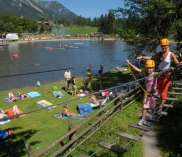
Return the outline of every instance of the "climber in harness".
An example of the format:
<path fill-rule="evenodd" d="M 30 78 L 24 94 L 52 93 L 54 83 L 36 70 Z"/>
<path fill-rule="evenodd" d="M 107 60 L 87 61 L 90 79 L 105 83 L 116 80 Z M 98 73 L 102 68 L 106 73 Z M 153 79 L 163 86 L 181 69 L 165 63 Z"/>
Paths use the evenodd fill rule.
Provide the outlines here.
<path fill-rule="evenodd" d="M 140 56 L 136 58 L 139 59 L 143 59 L 147 60 L 151 59 L 154 60 L 158 59 L 159 62 L 157 63 L 159 64 L 158 67 L 159 72 L 161 72 L 165 71 L 165 72 L 161 74 L 158 78 L 157 82 L 158 82 L 157 84 L 160 95 L 160 102 L 159 107 L 157 111 L 157 114 L 161 114 L 162 112 L 162 108 L 164 104 L 167 97 L 168 89 L 170 85 L 172 76 L 171 68 L 171 62 L 174 61 L 174 62 L 177 66 L 181 64 L 182 64 L 181 62 L 179 62 L 174 53 L 170 52 L 169 47 L 170 42 L 169 41 L 167 38 L 164 38 L 160 40 L 160 44 L 162 51 L 163 52 L 158 52 L 152 56 Z"/>
<path fill-rule="evenodd" d="M 143 90 L 144 92 L 143 105 L 142 118 L 139 122 L 138 125 L 141 125 L 146 124 L 146 113 L 148 109 L 151 109 L 151 113 L 149 117 L 150 120 L 153 120 L 154 118 L 154 113 L 156 105 L 156 95 L 158 94 L 157 87 L 157 78 L 153 75 L 155 75 L 159 73 L 153 71 L 155 71 L 155 62 L 152 60 L 148 60 L 145 62 L 145 66 L 143 70 L 139 69 L 139 68 L 132 64 L 131 64 L 129 60 L 126 60 L 126 62 L 130 68 L 144 75 L 145 85 L 145 89 L 139 84 Z"/>

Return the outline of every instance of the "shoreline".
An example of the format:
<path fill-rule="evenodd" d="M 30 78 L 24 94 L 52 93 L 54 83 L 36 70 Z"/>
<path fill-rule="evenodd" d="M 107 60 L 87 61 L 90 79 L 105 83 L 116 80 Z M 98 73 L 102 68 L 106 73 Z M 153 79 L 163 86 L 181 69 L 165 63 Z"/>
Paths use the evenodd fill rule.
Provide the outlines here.
<path fill-rule="evenodd" d="M 16 43 L 20 43 L 35 42 L 50 41 L 56 41 L 63 40 L 61 41 L 66 40 L 64 41 L 69 40 L 76 40 L 74 41 L 79 40 L 86 40 L 87 41 L 92 40 L 96 40 L 101 41 L 97 39 L 83 38 L 85 39 L 76 39 L 72 38 L 66 39 L 68 38 L 64 39 L 50 39 L 46 38 L 48 39 L 40 39 L 26 40 L 20 39 L 16 41 L 5 42 L 7 43 L 4 45 L 9 44 Z M 107 38 L 106 38 L 103 40 L 110 41 L 117 41 L 117 39 Z"/>

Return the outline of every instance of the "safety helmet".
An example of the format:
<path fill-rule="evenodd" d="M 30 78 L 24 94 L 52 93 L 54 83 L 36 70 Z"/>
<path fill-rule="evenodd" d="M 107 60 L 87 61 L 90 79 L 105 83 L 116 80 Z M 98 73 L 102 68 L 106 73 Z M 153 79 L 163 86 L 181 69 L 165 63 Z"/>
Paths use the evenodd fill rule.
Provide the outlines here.
<path fill-rule="evenodd" d="M 145 67 L 148 68 L 155 67 L 155 62 L 152 60 L 147 60 L 145 63 Z"/>
<path fill-rule="evenodd" d="M 169 40 L 166 38 L 164 38 L 160 40 L 160 45 L 169 45 Z"/>

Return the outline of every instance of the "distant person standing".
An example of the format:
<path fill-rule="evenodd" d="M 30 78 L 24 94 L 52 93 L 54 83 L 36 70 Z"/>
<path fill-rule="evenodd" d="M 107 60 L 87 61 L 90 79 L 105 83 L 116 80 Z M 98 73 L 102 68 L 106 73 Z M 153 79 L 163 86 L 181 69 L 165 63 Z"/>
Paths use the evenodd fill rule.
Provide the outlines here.
<path fill-rule="evenodd" d="M 67 69 L 64 74 L 64 76 L 66 83 L 65 89 L 66 91 L 69 90 L 69 86 L 71 82 L 70 79 L 71 81 L 71 74 L 70 69 Z"/>
<path fill-rule="evenodd" d="M 71 82 L 73 91 L 72 96 L 76 96 L 76 81 L 77 83 L 76 79 L 76 75 L 74 74 L 71 79 Z"/>

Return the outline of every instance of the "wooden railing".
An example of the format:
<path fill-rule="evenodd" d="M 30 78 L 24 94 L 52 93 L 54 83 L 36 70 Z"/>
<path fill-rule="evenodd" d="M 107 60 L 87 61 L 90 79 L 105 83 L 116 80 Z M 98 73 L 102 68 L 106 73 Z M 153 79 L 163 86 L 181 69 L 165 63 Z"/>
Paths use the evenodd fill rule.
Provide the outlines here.
<path fill-rule="evenodd" d="M 65 138 L 69 137 L 70 141 L 68 142 L 58 150 L 51 155 L 51 157 L 54 157 L 61 153 L 63 153 L 68 148 L 75 143 L 78 139 L 82 138 L 82 136 L 91 131 L 90 135 L 88 135 L 86 139 L 85 137 L 78 145 L 78 146 L 82 144 L 96 133 L 100 128 L 103 125 L 110 119 L 109 117 L 114 114 L 125 109 L 139 98 L 142 96 L 142 92 L 139 86 L 138 86 L 133 89 L 130 89 L 129 87 L 129 91 L 125 93 L 120 93 L 122 94 L 117 93 L 117 87 L 108 89 L 109 90 L 114 90 L 115 92 L 115 96 L 113 100 L 112 100 L 103 107 L 102 106 L 101 102 L 100 105 L 100 109 L 95 113 L 90 116 L 91 117 L 86 118 L 83 122 L 76 126 L 73 125 L 72 120 L 72 116 L 69 116 L 68 123 L 69 127 L 69 131 L 64 135 L 59 138 L 35 154 L 32 153 L 29 143 L 26 143 L 25 145 L 27 153 L 29 157 L 37 157 L 41 155 L 53 147 L 57 144 L 64 140 Z M 77 130 L 82 128 L 83 129 L 84 125 L 88 123 L 90 121 L 94 119 L 94 118 L 99 115 L 99 118 L 88 127 L 84 129 L 82 132 L 77 135 L 76 134 Z M 112 105 L 115 104 L 112 108 L 108 109 L 110 110 L 104 114 L 103 115 L 103 111 Z M 73 148 L 71 151 L 66 154 L 66 156 L 70 154 L 75 150 Z M 126 97 L 127 97 L 127 99 L 123 99 Z M 92 129 L 95 128 L 94 130 Z"/>

